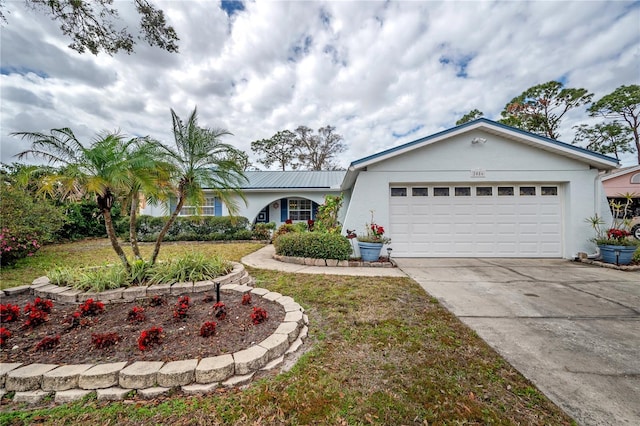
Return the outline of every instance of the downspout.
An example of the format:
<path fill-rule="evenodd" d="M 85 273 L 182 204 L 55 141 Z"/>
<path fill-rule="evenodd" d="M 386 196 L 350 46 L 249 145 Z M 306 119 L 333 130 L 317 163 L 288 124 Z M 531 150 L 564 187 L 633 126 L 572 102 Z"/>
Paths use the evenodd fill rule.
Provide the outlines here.
<path fill-rule="evenodd" d="M 600 185 L 600 180 L 601 176 L 606 172 L 599 170 L 594 179 L 594 211 L 596 214 L 599 212 L 600 204 L 601 189 L 602 185 Z M 598 246 L 596 244 L 596 252 L 593 254 L 587 254 L 587 259 L 596 259 L 600 257 L 600 251 Z"/>

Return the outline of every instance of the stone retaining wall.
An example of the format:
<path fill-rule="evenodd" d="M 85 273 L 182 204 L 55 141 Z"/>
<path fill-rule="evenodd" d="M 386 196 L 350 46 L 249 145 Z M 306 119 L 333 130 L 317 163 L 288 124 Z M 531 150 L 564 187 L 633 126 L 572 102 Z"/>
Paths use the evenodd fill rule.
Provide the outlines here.
<path fill-rule="evenodd" d="M 222 286 L 227 285 L 251 285 L 253 281 L 241 263 L 232 262 L 233 268 L 229 274 L 210 280 L 194 282 L 185 282 L 170 284 L 162 284 L 147 286 L 136 286 L 120 289 L 109 290 L 101 292 L 84 292 L 68 287 L 60 287 L 50 283 L 49 278 L 45 276 L 35 279 L 32 284 L 4 289 L 0 296 L 23 293 L 28 291 L 35 296 L 46 298 L 63 303 L 74 303 L 79 304 L 85 302 L 88 298 L 98 299 L 104 303 L 125 302 L 131 302 L 135 300 L 158 295 L 174 295 L 205 292 L 213 291 L 218 283 Z"/>
<path fill-rule="evenodd" d="M 30 291 L 34 295 L 72 303 L 80 303 L 91 297 L 110 302 L 128 301 L 160 294 L 181 294 L 214 290 L 216 282 L 221 284 L 221 289 L 242 292 L 250 291 L 254 297 L 261 297 L 281 304 L 285 311 L 285 318 L 275 332 L 260 343 L 235 353 L 200 359 L 192 359 L 169 362 L 134 362 L 129 365 L 127 361 L 105 364 L 89 364 L 73 365 L 0 363 L 0 398 L 8 392 L 14 392 L 13 402 L 39 403 L 44 397 L 54 394 L 54 402 L 63 403 L 80 399 L 92 392 L 96 393 L 98 400 L 119 400 L 136 395 L 146 398 L 153 398 L 177 388 L 188 394 L 202 394 L 211 392 L 219 386 L 231 387 L 249 383 L 257 371 L 274 369 L 282 365 L 287 357 L 291 358 L 302 345 L 308 333 L 308 319 L 302 307 L 290 297 L 262 288 L 256 288 L 249 286 L 253 281 L 241 264 L 236 263 L 231 273 L 218 279 L 196 283 L 180 283 L 164 286 L 134 287 L 137 291 L 127 293 L 123 290 L 98 293 L 74 293 L 73 298 L 68 289 L 61 289 L 51 285 L 45 277 L 37 278 L 31 286 L 4 290 L 7 294 Z"/>

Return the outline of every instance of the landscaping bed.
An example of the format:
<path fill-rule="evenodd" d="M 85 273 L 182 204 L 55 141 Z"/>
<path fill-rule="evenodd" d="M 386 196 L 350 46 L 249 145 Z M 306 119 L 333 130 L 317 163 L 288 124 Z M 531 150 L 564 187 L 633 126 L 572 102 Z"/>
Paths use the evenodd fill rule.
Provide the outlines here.
<path fill-rule="evenodd" d="M 27 293 L 3 297 L 2 304 L 18 305 L 21 310 L 20 318 L 16 321 L 2 324 L 12 334 L 0 351 L 2 362 L 40 363 L 51 364 L 106 363 L 120 361 L 171 361 L 215 356 L 239 351 L 264 340 L 273 333 L 284 319 L 285 313 L 281 304 L 253 295 L 251 304 L 241 305 L 243 293 L 232 291 L 222 291 L 220 300 L 226 305 L 227 315 L 223 320 L 214 317 L 215 294 L 189 293 L 190 302 L 185 319 L 173 318 L 178 296 L 163 296 L 166 303 L 153 307 L 150 298 L 134 302 L 125 302 L 105 304 L 103 312 L 93 316 L 83 316 L 79 319 L 84 323 L 73 327 L 67 322 L 78 309 L 78 305 L 54 302 L 46 322 L 31 328 L 22 327 L 26 318 L 24 308 L 28 302 L 32 304 L 36 297 Z M 161 343 L 149 345 L 147 350 L 140 350 L 138 340 L 142 332 L 152 327 L 162 327 Z M 92 341 L 92 334 L 116 333 L 121 338 L 116 344 L 99 350 Z M 263 323 L 254 325 L 251 316 L 254 306 L 267 310 L 268 318 Z M 141 322 L 128 321 L 128 316 L 134 305 L 143 308 L 146 319 Z M 59 343 L 50 349 L 37 350 L 36 346 L 43 338 L 59 336 Z M 214 321 L 216 325 L 214 336 L 200 337 L 201 326 L 208 321 Z"/>

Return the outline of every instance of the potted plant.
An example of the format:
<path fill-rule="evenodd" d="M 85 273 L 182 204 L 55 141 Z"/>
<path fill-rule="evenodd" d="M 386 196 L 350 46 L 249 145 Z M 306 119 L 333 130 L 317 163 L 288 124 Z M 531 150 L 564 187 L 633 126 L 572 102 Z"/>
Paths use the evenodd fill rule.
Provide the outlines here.
<path fill-rule="evenodd" d="M 620 264 L 625 265 L 631 263 L 634 254 L 638 247 L 638 241 L 631 238 L 631 233 L 629 230 L 630 221 L 626 218 L 629 202 L 625 205 L 611 201 L 613 217 L 613 221 L 610 227 L 604 228 L 605 223 L 597 214 L 587 219 L 594 229 L 596 233 L 596 237 L 592 240 L 599 248 L 602 260 L 607 263 Z"/>
<path fill-rule="evenodd" d="M 384 244 L 388 244 L 391 240 L 387 237 L 384 236 L 385 231 L 383 227 L 374 222 L 374 218 L 373 211 L 371 211 L 371 222 L 365 225 L 366 234 L 360 234 L 357 236 L 361 259 L 364 261 L 377 261 L 380 256 L 380 252 Z"/>

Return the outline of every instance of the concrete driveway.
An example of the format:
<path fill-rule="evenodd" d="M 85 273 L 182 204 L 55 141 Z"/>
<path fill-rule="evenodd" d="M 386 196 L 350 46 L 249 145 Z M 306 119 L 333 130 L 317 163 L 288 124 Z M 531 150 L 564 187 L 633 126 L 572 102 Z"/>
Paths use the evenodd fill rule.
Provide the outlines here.
<path fill-rule="evenodd" d="M 400 268 L 419 283 L 428 293 L 437 298 L 552 400 L 582 425 L 640 425 L 640 272 L 625 272 L 590 266 L 563 260 L 533 259 L 396 259 Z"/>

